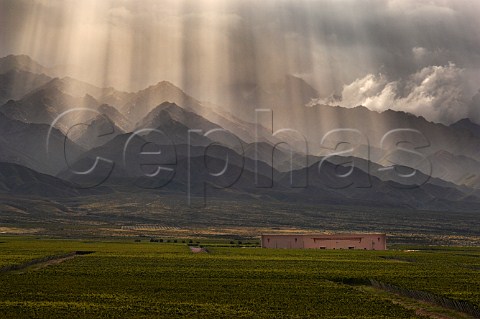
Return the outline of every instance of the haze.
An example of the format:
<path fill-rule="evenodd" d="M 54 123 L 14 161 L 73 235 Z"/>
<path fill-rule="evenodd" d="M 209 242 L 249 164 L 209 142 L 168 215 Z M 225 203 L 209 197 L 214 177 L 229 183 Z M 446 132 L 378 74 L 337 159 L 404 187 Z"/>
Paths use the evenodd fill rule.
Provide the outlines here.
<path fill-rule="evenodd" d="M 39 61 L 60 76 L 69 75 L 100 86 L 109 86 L 128 91 L 138 90 L 162 80 L 168 80 L 195 96 L 228 108 L 235 104 L 227 87 L 240 88 L 247 85 L 268 87 L 289 74 L 303 78 L 319 92 L 319 98 L 311 102 L 352 107 L 360 104 L 377 111 L 388 109 L 401 110 L 424 116 L 431 121 L 451 123 L 466 116 L 480 123 L 480 36 L 480 1 L 178 1 L 47 1 L 1 0 L 0 5 L 0 43 L 0 56 L 11 54 L 26 54 Z"/>

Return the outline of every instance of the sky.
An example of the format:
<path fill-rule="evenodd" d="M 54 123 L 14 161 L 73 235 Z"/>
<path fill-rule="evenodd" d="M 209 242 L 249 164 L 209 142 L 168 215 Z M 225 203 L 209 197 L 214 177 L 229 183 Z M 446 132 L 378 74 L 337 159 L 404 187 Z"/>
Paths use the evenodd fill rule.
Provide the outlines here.
<path fill-rule="evenodd" d="M 26 54 L 61 74 L 67 74 L 100 86 L 113 86 L 121 90 L 134 91 L 163 80 L 168 80 L 203 100 L 217 101 L 226 85 L 240 86 L 252 83 L 266 86 L 290 74 L 303 78 L 319 92 L 319 99 L 313 102 L 353 107 L 361 104 L 377 112 L 389 109 L 402 110 L 423 116 L 432 121 L 450 123 L 462 118 L 469 117 L 480 123 L 480 1 L 468 0 L 435 1 L 405 0 L 367 0 L 361 1 L 339 0 L 318 1 L 296 0 L 285 1 L 217 0 L 184 1 L 180 0 L 153 1 L 115 0 L 0 0 L 0 55 Z"/>

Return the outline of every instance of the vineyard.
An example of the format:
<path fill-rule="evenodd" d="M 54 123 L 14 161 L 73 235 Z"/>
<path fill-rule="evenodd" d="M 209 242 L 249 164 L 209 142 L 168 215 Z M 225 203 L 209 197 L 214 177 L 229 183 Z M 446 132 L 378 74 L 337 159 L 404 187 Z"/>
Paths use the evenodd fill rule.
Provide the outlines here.
<path fill-rule="evenodd" d="M 211 245 L 207 253 L 193 254 L 186 244 L 127 240 L 97 241 L 57 240 L 11 237 L 0 238 L 0 270 L 0 312 L 0 318 L 173 318 L 177 317 L 204 318 L 419 318 L 415 311 L 358 289 L 357 285 L 371 281 L 399 289 L 425 292 L 429 295 L 465 302 L 475 308 L 480 306 L 480 248 L 425 248 L 414 251 L 403 250 L 373 251 L 270 250 L 251 247 L 245 248 Z M 10 267 L 33 260 L 46 261 L 50 256 L 63 255 L 80 251 L 87 251 L 92 253 L 76 256 L 59 264 L 35 268 Z"/>

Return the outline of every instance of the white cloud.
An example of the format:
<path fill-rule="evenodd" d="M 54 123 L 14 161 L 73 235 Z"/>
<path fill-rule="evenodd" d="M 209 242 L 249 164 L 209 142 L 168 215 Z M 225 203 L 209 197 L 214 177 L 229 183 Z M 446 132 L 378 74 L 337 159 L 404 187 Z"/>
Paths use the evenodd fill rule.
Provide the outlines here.
<path fill-rule="evenodd" d="M 464 90 L 468 79 L 463 68 L 458 68 L 454 63 L 443 66 L 432 66 L 426 67 L 411 75 L 405 80 L 398 80 L 390 81 L 382 74 L 377 75 L 369 74 L 362 78 L 357 79 L 351 83 L 343 87 L 341 98 L 319 99 L 316 103 L 333 104 L 348 107 L 362 105 L 372 110 L 381 112 L 390 109 L 408 112 L 422 116 L 431 121 L 450 123 L 469 116 L 472 95 L 468 95 Z"/>

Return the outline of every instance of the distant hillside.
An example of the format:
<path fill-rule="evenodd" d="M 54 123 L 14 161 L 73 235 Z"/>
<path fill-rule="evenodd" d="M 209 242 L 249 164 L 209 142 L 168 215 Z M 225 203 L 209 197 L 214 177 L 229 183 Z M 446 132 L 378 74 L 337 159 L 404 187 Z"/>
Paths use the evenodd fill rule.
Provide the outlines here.
<path fill-rule="evenodd" d="M 50 198 L 79 196 L 82 192 L 74 186 L 72 183 L 64 181 L 58 178 L 44 174 L 39 173 L 20 165 L 10 163 L 0 162 L 0 192 L 9 194 L 35 196 Z M 91 191 L 86 193 L 92 193 Z"/>

